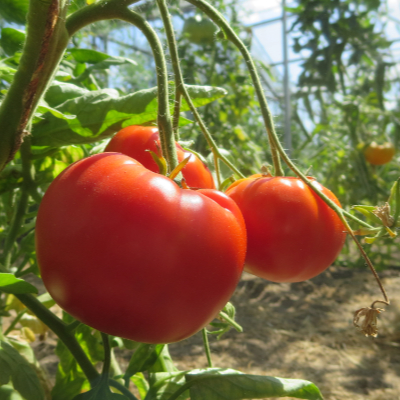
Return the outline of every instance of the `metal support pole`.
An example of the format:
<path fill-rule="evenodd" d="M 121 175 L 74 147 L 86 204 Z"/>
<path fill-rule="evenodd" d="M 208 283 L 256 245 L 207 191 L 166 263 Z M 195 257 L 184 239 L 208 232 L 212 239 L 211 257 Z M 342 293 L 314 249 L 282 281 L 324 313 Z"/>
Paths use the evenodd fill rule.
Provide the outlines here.
<path fill-rule="evenodd" d="M 284 78 L 284 100 L 285 104 L 284 125 L 284 141 L 286 152 L 290 157 L 292 150 L 291 123 L 291 98 L 290 93 L 289 70 L 288 50 L 287 39 L 287 23 L 286 4 L 286 0 L 282 0 L 282 27 L 283 49 Z"/>

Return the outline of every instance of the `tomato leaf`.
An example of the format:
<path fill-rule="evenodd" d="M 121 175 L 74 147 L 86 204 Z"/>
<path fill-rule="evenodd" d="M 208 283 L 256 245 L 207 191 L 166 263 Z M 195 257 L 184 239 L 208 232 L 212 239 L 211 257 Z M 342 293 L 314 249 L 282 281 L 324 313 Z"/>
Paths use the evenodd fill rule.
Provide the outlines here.
<path fill-rule="evenodd" d="M 241 372 L 229 369 L 209 369 L 205 370 L 194 370 L 186 375 L 186 381 L 194 384 L 190 387 L 190 394 L 191 400 L 224 400 L 259 399 L 271 397 L 289 397 L 301 399 L 316 400 L 323 400 L 322 396 L 318 388 L 312 383 L 308 381 L 296 379 L 286 379 L 267 376 L 252 375 L 242 374 Z"/>
<path fill-rule="evenodd" d="M 79 394 L 72 399 L 75 400 L 123 400 L 128 398 L 122 394 L 112 393 L 108 385 L 108 381 L 104 379 L 101 379 L 98 385 L 97 385 L 92 389 L 84 393 Z"/>
<path fill-rule="evenodd" d="M 53 108 L 61 114 L 56 116 L 54 111 L 45 113 L 45 119 L 37 122 L 33 125 L 32 136 L 32 144 L 38 146 L 63 146 L 73 144 L 81 144 L 94 142 L 110 136 L 122 128 L 131 125 L 140 125 L 157 119 L 158 104 L 157 99 L 157 87 L 119 97 L 117 90 L 107 89 L 92 91 L 66 101 Z M 194 86 L 186 85 L 196 107 L 200 107 L 225 95 L 226 91 L 221 88 L 205 86 Z M 181 111 L 186 111 L 190 108 L 183 102 Z M 173 99 L 171 99 L 170 106 L 172 111 L 173 105 Z M 68 115 L 76 117 L 69 119 L 64 117 Z"/>
<path fill-rule="evenodd" d="M 23 25 L 26 23 L 26 17 L 29 5 L 29 0 L 0 0 L 0 14 L 7 22 L 11 22 Z"/>
<path fill-rule="evenodd" d="M 90 92 L 89 90 L 85 89 L 74 84 L 69 83 L 65 82 L 52 82 L 54 83 L 50 86 L 45 95 L 45 100 L 51 107 L 55 107 L 59 105 L 68 100 L 78 97 L 82 96 Z"/>
<path fill-rule="evenodd" d="M 3 49 L 6 54 L 10 56 L 14 54 L 19 51 L 21 51 L 24 44 L 26 35 L 24 31 L 19 30 L 12 28 L 3 28 L 1 31 L 0 45 Z"/>
<path fill-rule="evenodd" d="M 4 385 L 0 387 L 0 400 L 24 400 L 17 391 L 14 390 L 11 385 Z"/>
<path fill-rule="evenodd" d="M 0 341 L 0 385 L 7 384 L 11 379 L 14 389 L 18 391 L 25 400 L 43 400 L 45 395 L 38 377 L 34 369 L 24 357 L 15 349 L 5 341 Z"/>
<path fill-rule="evenodd" d="M 146 400 L 166 400 L 170 398 L 176 391 L 181 389 L 186 382 L 185 377 L 186 372 L 175 373 L 167 372 L 159 372 L 151 375 L 155 383 L 151 386 L 146 396 Z M 189 398 L 189 390 L 186 390 L 177 397 L 176 396 L 176 400 L 185 400 Z"/>
<path fill-rule="evenodd" d="M 81 390 L 89 388 L 89 384 L 84 374 L 71 353 L 61 341 L 57 342 L 56 353 L 60 360 L 56 376 L 56 383 L 52 391 L 52 400 L 70 400 L 81 392 Z M 103 360 L 104 354 L 103 347 L 101 343 L 101 337 L 98 331 L 93 332 L 93 329 L 84 324 L 80 324 L 74 331 L 75 337 L 84 351 L 88 356 L 91 362 L 95 363 Z M 62 320 L 68 324 L 75 320 L 64 311 Z"/>
<path fill-rule="evenodd" d="M 91 63 L 93 64 L 101 62 L 107 59 L 112 58 L 110 55 L 94 50 L 90 49 L 70 48 L 69 52 L 75 60 L 79 63 Z"/>
<path fill-rule="evenodd" d="M 145 398 L 147 394 L 149 389 L 149 385 L 147 381 L 142 373 L 138 373 L 134 375 L 130 378 L 130 379 L 137 388 L 139 392 L 140 398 L 143 399 Z"/>
<path fill-rule="evenodd" d="M 391 189 L 390 194 L 388 201 L 390 205 L 393 215 L 394 222 L 394 226 L 396 226 L 400 213 L 400 187 L 399 182 L 400 178 L 396 180 Z"/>
<path fill-rule="evenodd" d="M 145 371 L 151 367 L 155 362 L 164 348 L 164 345 L 141 344 L 134 353 L 130 361 L 127 369 L 124 375 L 125 382 L 131 378 L 136 373 Z"/>
<path fill-rule="evenodd" d="M 8 273 L 0 273 L 0 291 L 7 293 L 14 294 L 34 293 L 38 293 L 37 288 L 25 281 L 21 279 L 17 278 L 12 274 Z"/>
<path fill-rule="evenodd" d="M 381 225 L 383 225 L 383 221 L 371 212 L 374 211 L 376 207 L 375 206 L 359 205 L 354 205 L 352 208 L 361 213 L 365 216 L 370 219 L 375 223 Z"/>

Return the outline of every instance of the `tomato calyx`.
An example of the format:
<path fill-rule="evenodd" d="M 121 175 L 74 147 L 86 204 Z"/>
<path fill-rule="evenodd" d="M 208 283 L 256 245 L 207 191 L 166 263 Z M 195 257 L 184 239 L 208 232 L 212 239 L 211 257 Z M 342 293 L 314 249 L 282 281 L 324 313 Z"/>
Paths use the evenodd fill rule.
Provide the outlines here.
<path fill-rule="evenodd" d="M 162 156 L 160 156 L 156 153 L 151 150 L 144 150 L 150 153 L 153 159 L 157 165 L 159 169 L 159 174 L 166 176 L 167 174 L 167 164 L 166 159 Z"/>

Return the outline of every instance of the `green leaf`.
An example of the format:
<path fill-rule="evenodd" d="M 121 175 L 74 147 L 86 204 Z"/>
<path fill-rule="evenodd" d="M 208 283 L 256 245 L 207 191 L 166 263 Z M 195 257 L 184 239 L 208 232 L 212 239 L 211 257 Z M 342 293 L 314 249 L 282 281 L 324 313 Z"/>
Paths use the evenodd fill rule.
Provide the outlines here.
<path fill-rule="evenodd" d="M 389 204 L 391 208 L 391 212 L 393 215 L 394 220 L 394 224 L 397 225 L 397 221 L 399 217 L 400 213 L 400 187 L 399 182 L 400 178 L 394 182 L 394 183 L 391 189 L 390 194 L 388 201 Z"/>
<path fill-rule="evenodd" d="M 227 369 L 202 370 L 192 371 L 186 375 L 186 381 L 194 384 L 190 389 L 190 396 L 191 400 L 222 400 L 261 399 L 273 397 L 289 397 L 301 399 L 316 400 L 323 400 L 322 396 L 318 388 L 312 383 L 308 381 L 296 379 L 286 379 L 267 376 L 251 375 L 243 374 L 238 371 Z"/>
<path fill-rule="evenodd" d="M 351 207 L 365 216 L 370 219 L 375 223 L 381 225 L 383 225 L 383 221 L 371 212 L 374 211 L 376 207 L 375 206 L 361 205 L 355 205 Z"/>
<path fill-rule="evenodd" d="M 73 84 L 64 82 L 52 82 L 54 83 L 50 86 L 45 95 L 45 100 L 51 107 L 55 107 L 63 103 L 68 100 L 74 99 L 74 98 L 82 96 L 89 92 L 88 90 Z"/>
<path fill-rule="evenodd" d="M 7 293 L 15 294 L 34 293 L 38 293 L 37 288 L 25 281 L 21 279 L 17 278 L 12 274 L 8 273 L 0 273 L 0 291 Z"/>
<path fill-rule="evenodd" d="M 12 386 L 8 385 L 4 385 L 0 387 L 0 400 L 23 400 L 23 399 L 18 392 L 14 390 Z"/>
<path fill-rule="evenodd" d="M 149 385 L 147 381 L 142 373 L 138 373 L 133 376 L 130 379 L 137 388 L 139 392 L 140 398 L 143 399 L 145 398 L 147 394 L 149 389 Z"/>
<path fill-rule="evenodd" d="M 48 292 L 45 293 L 37 297 L 37 301 L 38 300 L 47 308 L 49 308 L 56 304 L 55 303 L 55 302 Z"/>
<path fill-rule="evenodd" d="M 19 30 L 12 28 L 3 28 L 1 31 L 1 35 L 0 44 L 7 56 L 11 56 L 15 53 L 22 50 L 25 41 L 26 35 L 24 31 Z"/>
<path fill-rule="evenodd" d="M 56 348 L 56 353 L 60 360 L 56 376 L 56 383 L 52 391 L 52 400 L 71 400 L 83 390 L 89 388 L 89 384 L 83 372 L 70 352 L 62 342 L 59 340 Z M 78 342 L 93 364 L 103 360 L 104 354 L 100 333 L 87 325 L 81 324 L 74 330 L 74 335 Z M 67 324 L 73 322 L 73 318 L 64 312 L 63 319 Z"/>
<path fill-rule="evenodd" d="M 25 358 L 16 351 L 11 345 L 4 341 L 0 341 L 0 384 L 7 384 L 11 379 L 14 389 L 18 391 L 25 400 L 43 400 L 45 394 L 38 377 L 35 371 Z"/>
<path fill-rule="evenodd" d="M 112 393 L 108 385 L 108 381 L 105 379 L 101 379 L 98 385 L 97 385 L 92 389 L 84 393 L 82 393 L 74 397 L 73 400 L 125 400 L 128 398 L 122 394 Z"/>
<path fill-rule="evenodd" d="M 98 63 L 107 59 L 110 57 L 108 54 L 97 51 L 95 50 L 74 48 L 69 50 L 70 53 L 73 57 L 78 63 Z"/>
<path fill-rule="evenodd" d="M 159 373 L 154 373 L 152 377 L 155 382 L 150 388 L 146 396 L 145 400 L 167 400 L 178 390 L 186 383 L 185 376 L 187 372 L 174 373 L 168 372 L 157 372 Z M 189 390 L 186 390 L 177 397 L 176 400 L 185 400 L 189 398 Z"/>
<path fill-rule="evenodd" d="M 0 0 L 0 14 L 7 22 L 11 22 L 23 25 L 26 23 L 26 17 L 29 5 L 29 0 Z"/>
<path fill-rule="evenodd" d="M 159 356 L 164 346 L 165 345 L 140 344 L 132 356 L 127 369 L 124 376 L 124 379 L 127 380 L 132 376 L 139 372 L 145 371 L 153 365 Z"/>
<path fill-rule="evenodd" d="M 54 108 L 63 115 L 75 115 L 73 119 L 60 118 L 50 112 L 45 114 L 45 119 L 33 124 L 32 138 L 33 146 L 50 146 L 54 147 L 95 142 L 110 136 L 122 128 L 131 125 L 140 125 L 157 119 L 157 88 L 150 88 L 125 96 L 119 97 L 117 90 L 107 89 L 89 92 L 81 96 L 68 100 Z M 196 107 L 200 107 L 225 95 L 226 91 L 222 88 L 203 86 L 188 86 L 188 90 Z M 182 102 L 182 111 L 190 110 L 187 104 Z M 173 100 L 171 99 L 170 107 L 173 108 Z"/>
<path fill-rule="evenodd" d="M 16 69 L 12 68 L 8 66 L 2 62 L 0 62 L 0 79 L 4 80 L 10 83 L 12 82 Z"/>

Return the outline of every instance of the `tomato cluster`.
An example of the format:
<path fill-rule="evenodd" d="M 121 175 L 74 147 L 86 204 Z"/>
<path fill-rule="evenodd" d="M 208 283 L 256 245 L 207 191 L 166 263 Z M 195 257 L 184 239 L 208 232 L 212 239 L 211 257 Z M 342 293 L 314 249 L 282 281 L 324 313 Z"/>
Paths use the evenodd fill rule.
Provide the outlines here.
<path fill-rule="evenodd" d="M 61 307 L 77 319 L 103 332 L 145 343 L 169 343 L 181 340 L 197 332 L 214 318 L 230 298 L 240 278 L 244 264 L 248 272 L 275 282 L 295 282 L 312 278 L 328 267 L 340 252 L 346 236 L 341 220 L 315 193 L 298 178 L 256 175 L 233 183 L 225 194 L 216 190 L 209 169 L 194 154 L 182 172 L 189 185 L 200 189 L 183 189 L 170 179 L 157 173 L 158 167 L 148 150 L 160 153 L 157 128 L 133 126 L 123 129 L 112 139 L 104 152 L 76 162 L 61 173 L 48 188 L 39 209 L 36 228 L 37 257 L 44 283 L 50 294 Z M 329 190 L 314 182 L 317 187 L 338 205 L 338 200 Z M 185 156 L 185 151 L 177 145 L 178 156 L 181 161 Z"/>

